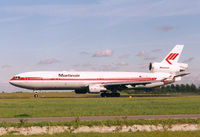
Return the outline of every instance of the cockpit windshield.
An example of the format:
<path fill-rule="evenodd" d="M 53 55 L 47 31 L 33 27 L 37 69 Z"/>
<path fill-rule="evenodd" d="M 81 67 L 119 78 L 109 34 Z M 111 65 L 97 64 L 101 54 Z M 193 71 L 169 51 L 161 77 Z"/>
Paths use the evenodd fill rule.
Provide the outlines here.
<path fill-rule="evenodd" d="M 20 79 L 20 76 L 14 76 L 13 79 Z"/>

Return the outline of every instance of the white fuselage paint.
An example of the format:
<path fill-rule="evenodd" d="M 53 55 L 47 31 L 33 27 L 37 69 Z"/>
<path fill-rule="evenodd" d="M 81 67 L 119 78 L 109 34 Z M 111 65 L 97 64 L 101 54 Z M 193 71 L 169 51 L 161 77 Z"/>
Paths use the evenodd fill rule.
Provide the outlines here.
<path fill-rule="evenodd" d="M 170 74 L 166 73 L 150 73 L 130 72 L 77 72 L 57 71 L 42 71 L 40 72 L 28 72 L 19 74 L 14 77 L 10 80 L 10 83 L 15 86 L 28 89 L 37 90 L 58 90 L 56 89 L 65 90 L 73 90 L 87 88 L 89 85 L 94 84 L 103 84 L 113 82 L 128 82 L 137 81 L 141 82 L 150 81 L 154 82 L 157 81 L 170 77 Z"/>

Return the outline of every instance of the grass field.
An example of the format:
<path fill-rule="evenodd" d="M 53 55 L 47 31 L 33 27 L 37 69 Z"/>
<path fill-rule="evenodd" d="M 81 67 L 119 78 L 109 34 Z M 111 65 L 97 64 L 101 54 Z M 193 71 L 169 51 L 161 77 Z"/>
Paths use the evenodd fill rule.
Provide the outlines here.
<path fill-rule="evenodd" d="M 127 98 L 50 98 L 46 99 L 46 98 L 40 99 L 42 98 L 36 99 L 0 99 L 0 117 L 2 118 L 23 117 L 42 117 L 75 116 L 102 116 L 121 115 L 125 116 L 132 115 L 156 115 L 163 114 L 161 115 L 182 114 L 200 114 L 200 96 L 187 96 L 185 97 L 151 97 L 131 98 L 133 99 Z"/>
<path fill-rule="evenodd" d="M 33 135 L 28 137 L 200 137 L 200 131 L 196 131 L 182 132 L 171 132 L 167 131 L 169 132 L 142 132 L 126 133 L 80 133 L 76 134 L 70 133 L 63 133 L 51 135 Z M 1 137 L 24 137 L 26 136 L 18 135 L 5 135 Z"/>

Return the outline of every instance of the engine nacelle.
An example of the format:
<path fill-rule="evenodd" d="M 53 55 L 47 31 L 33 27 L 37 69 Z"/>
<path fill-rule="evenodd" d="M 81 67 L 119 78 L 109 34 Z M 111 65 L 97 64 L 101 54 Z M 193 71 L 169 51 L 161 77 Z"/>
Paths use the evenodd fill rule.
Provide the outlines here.
<path fill-rule="evenodd" d="M 158 72 L 173 73 L 178 73 L 184 71 L 188 68 L 188 64 L 180 63 L 178 63 L 171 65 L 160 63 L 154 62 L 156 63 L 150 63 L 149 68 L 150 71 L 153 72 Z"/>
<path fill-rule="evenodd" d="M 89 85 L 89 92 L 92 93 L 98 93 L 102 91 L 106 91 L 107 90 L 103 85 L 97 84 L 93 84 L 95 85 Z"/>

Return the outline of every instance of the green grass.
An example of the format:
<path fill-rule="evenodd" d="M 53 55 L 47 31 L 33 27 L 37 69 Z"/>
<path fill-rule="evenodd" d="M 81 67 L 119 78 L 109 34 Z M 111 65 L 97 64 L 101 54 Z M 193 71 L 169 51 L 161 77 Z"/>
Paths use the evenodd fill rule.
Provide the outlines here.
<path fill-rule="evenodd" d="M 42 98 L 36 99 L 0 99 L 0 118 L 7 118 L 5 117 L 11 118 L 16 117 L 20 118 L 29 117 L 53 117 L 76 116 L 74 117 L 81 116 L 102 116 L 121 115 L 125 116 L 132 115 L 162 115 L 185 114 L 200 114 L 200 96 L 187 96 L 185 97 L 151 97 L 131 98 L 133 99 L 125 98 L 62 98 L 40 99 Z"/>
<path fill-rule="evenodd" d="M 162 132 L 155 131 L 157 132 L 142 132 L 126 133 L 79 133 L 75 134 L 71 133 L 62 133 L 51 135 L 46 134 L 44 135 L 32 135 L 28 137 L 200 137 L 200 131 L 195 131 L 181 132 L 172 132 L 168 131 Z M 24 137 L 26 136 L 20 135 L 5 135 L 1 137 Z"/>

